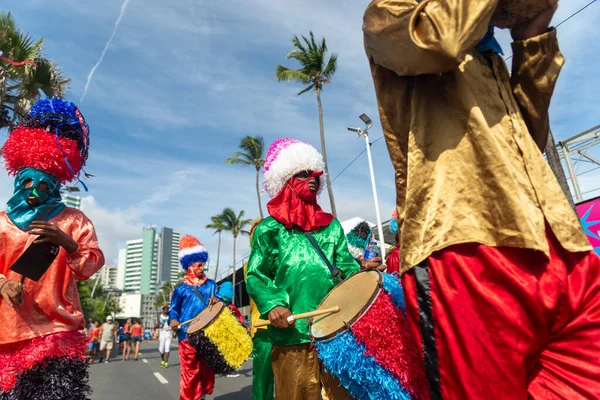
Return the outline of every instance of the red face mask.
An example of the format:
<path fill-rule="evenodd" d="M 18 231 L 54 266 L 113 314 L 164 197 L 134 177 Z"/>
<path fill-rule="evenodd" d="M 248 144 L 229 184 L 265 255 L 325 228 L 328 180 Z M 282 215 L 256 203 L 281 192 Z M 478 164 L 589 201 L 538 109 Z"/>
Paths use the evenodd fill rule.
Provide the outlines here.
<path fill-rule="evenodd" d="M 302 179 L 298 177 L 293 177 L 288 183 L 293 193 L 297 195 L 301 200 L 310 204 L 317 204 L 317 196 L 320 184 L 320 178 L 323 174 L 323 172 L 312 172 L 308 171 L 306 172 L 310 177 Z M 313 193 L 310 188 L 309 185 L 312 181 L 316 185 L 316 189 Z"/>
<path fill-rule="evenodd" d="M 301 179 L 297 177 L 292 178 L 284 187 L 279 194 L 270 201 L 267 206 L 270 215 L 287 228 L 285 229 L 299 228 L 305 231 L 313 231 L 328 225 L 334 219 L 333 215 L 325 212 L 321 209 L 317 202 L 318 184 L 318 179 L 322 174 L 322 172 L 313 172 L 305 179 Z M 311 180 L 316 183 L 317 190 L 311 191 L 309 187 Z"/>

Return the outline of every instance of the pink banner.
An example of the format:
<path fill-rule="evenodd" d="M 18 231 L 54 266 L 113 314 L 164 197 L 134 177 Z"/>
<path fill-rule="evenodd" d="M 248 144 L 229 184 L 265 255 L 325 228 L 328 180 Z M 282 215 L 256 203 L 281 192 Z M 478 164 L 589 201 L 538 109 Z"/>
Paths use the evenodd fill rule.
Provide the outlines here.
<path fill-rule="evenodd" d="M 583 228 L 588 238 L 596 253 L 600 255 L 600 198 L 594 198 L 577 204 L 576 208 Z"/>

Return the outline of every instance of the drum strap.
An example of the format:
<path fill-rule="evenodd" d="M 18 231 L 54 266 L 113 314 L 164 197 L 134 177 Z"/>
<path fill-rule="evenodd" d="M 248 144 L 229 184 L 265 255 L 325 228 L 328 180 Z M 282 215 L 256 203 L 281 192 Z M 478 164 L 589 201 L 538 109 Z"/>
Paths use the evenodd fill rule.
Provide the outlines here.
<path fill-rule="evenodd" d="M 331 264 L 331 263 L 324 253 L 321 248 L 318 244 L 313 236 L 308 232 L 304 232 L 306 236 L 312 245 L 326 264 L 330 271 L 334 280 L 334 281 L 338 282 L 342 280 L 341 272 L 338 268 Z"/>
<path fill-rule="evenodd" d="M 201 293 L 196 287 L 192 287 L 192 289 L 194 292 L 200 299 L 205 306 L 207 305 L 206 301 L 204 297 Z"/>

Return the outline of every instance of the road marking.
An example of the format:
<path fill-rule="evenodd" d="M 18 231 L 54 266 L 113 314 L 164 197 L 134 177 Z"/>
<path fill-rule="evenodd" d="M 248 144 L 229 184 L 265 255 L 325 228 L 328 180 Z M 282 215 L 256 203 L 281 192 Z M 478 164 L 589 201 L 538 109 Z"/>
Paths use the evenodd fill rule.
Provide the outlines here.
<path fill-rule="evenodd" d="M 168 384 L 167 378 L 166 380 L 159 372 L 153 372 L 154 376 L 158 379 L 160 383 L 164 384 Z"/>
<path fill-rule="evenodd" d="M 147 364 L 148 362 L 148 360 L 146 359 L 142 359 L 143 362 Z"/>

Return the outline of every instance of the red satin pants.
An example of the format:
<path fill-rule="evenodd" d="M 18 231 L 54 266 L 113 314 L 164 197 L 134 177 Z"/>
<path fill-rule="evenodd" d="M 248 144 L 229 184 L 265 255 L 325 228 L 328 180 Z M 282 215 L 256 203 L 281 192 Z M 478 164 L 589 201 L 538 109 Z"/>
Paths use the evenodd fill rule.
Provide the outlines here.
<path fill-rule="evenodd" d="M 180 400 L 199 400 L 203 395 L 212 394 L 214 388 L 215 374 L 210 368 L 191 346 L 188 340 L 180 341 L 178 346 L 179 351 L 181 375 L 180 382 Z"/>
<path fill-rule="evenodd" d="M 550 233 L 551 259 L 547 259 L 542 253 L 530 250 L 509 248 L 496 248 L 475 244 L 456 245 L 437 252 L 402 277 L 407 314 L 413 331 L 423 351 L 429 386 L 429 399 L 569 399 L 600 399 L 600 260 L 595 253 L 568 253 Z"/>

